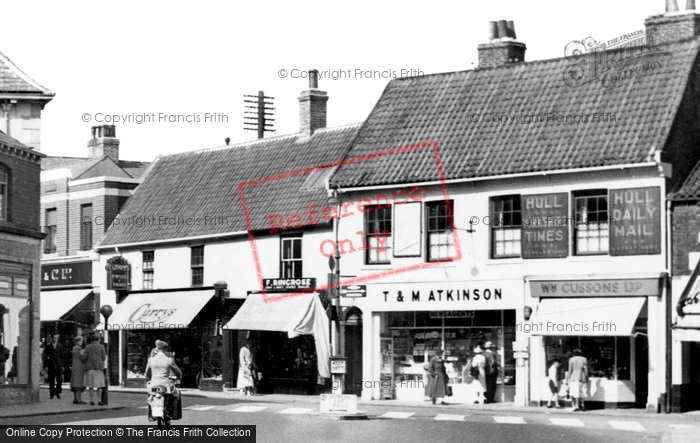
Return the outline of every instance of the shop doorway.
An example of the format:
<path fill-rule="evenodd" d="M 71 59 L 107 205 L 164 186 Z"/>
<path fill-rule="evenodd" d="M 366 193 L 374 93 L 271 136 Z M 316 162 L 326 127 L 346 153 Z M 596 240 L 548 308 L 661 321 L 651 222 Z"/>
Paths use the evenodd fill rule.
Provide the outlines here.
<path fill-rule="evenodd" d="M 646 408 L 648 393 L 648 365 L 649 353 L 648 338 L 646 335 L 638 334 L 635 337 L 635 408 Z"/>
<path fill-rule="evenodd" d="M 362 311 L 354 306 L 347 313 L 345 319 L 345 348 L 347 361 L 344 392 L 351 395 L 361 395 L 363 382 L 362 363 L 362 342 Z"/>

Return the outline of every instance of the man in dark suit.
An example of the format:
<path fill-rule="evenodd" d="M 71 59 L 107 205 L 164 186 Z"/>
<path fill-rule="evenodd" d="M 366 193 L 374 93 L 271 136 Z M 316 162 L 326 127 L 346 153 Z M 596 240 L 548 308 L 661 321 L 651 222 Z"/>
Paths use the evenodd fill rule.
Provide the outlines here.
<path fill-rule="evenodd" d="M 62 380 L 63 365 L 62 361 L 63 357 L 63 348 L 59 341 L 60 336 L 57 334 L 52 336 L 52 341 L 46 345 L 44 352 L 44 365 L 48 372 L 49 380 L 50 398 L 53 399 L 55 397 L 59 399 L 62 391 L 62 387 L 63 379 Z"/>
<path fill-rule="evenodd" d="M 487 362 L 485 370 L 486 390 L 485 397 L 486 403 L 495 403 L 495 396 L 497 388 L 497 381 L 499 373 L 499 369 L 498 356 L 493 351 L 494 346 L 491 341 L 487 341 L 484 345 L 485 350 L 483 355 L 485 356 Z"/>

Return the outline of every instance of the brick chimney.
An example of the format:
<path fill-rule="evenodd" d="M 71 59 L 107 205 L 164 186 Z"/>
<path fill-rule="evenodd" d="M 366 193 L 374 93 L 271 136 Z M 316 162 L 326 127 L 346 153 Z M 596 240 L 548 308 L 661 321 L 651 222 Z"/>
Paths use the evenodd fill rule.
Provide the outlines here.
<path fill-rule="evenodd" d="M 308 136 L 312 135 L 315 130 L 326 127 L 327 104 L 328 98 L 327 93 L 318 89 L 318 70 L 313 69 L 308 71 L 309 85 L 309 90 L 303 91 L 298 99 L 300 104 L 300 131 Z"/>
<path fill-rule="evenodd" d="M 662 43 L 667 43 L 690 38 L 700 35 L 700 14 L 695 12 L 695 0 L 686 0 L 686 11 L 679 11 L 678 5 L 676 0 L 666 0 L 666 13 L 645 18 L 645 25 L 650 46 Z"/>
<path fill-rule="evenodd" d="M 88 143 L 88 158 L 102 157 L 106 155 L 115 161 L 119 161 L 119 141 L 116 137 L 116 132 L 115 125 L 92 126 L 92 138 Z"/>
<path fill-rule="evenodd" d="M 513 21 L 508 21 L 502 20 L 497 22 L 493 21 L 489 23 L 489 42 L 478 46 L 478 67 L 481 68 L 499 66 L 510 63 L 523 62 L 525 58 L 526 45 L 516 39 Z"/>

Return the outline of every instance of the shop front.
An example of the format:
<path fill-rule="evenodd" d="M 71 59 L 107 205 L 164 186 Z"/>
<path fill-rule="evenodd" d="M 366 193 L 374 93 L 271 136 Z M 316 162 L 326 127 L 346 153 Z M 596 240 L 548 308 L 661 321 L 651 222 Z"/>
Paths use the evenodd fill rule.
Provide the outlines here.
<path fill-rule="evenodd" d="M 473 357 L 475 348 L 491 342 L 501 367 L 495 399 L 498 402 L 513 402 L 515 394 L 516 368 L 512 345 L 516 338 L 516 309 L 522 309 L 522 280 L 440 283 L 380 284 L 368 285 L 368 299 L 354 301 L 363 311 L 372 315 L 371 327 L 364 323 L 369 338 L 376 346 L 365 346 L 364 358 L 373 366 L 364 373 L 372 374 L 369 380 L 346 380 L 345 385 L 362 384 L 364 398 L 422 401 L 427 380 L 427 374 L 423 366 L 428 363 L 438 349 L 444 350 L 447 372 L 456 402 L 469 402 L 477 399 L 473 387 L 463 381 L 463 371 L 469 359 Z"/>
<path fill-rule="evenodd" d="M 238 311 L 224 329 L 238 334 L 238 350 L 249 340 L 258 371 L 261 377 L 257 384 L 258 392 L 292 394 L 317 394 L 325 391 L 330 377 L 329 361 L 330 355 L 329 324 L 327 315 L 320 301 L 317 293 L 297 294 L 269 294 L 251 293 Z"/>
<path fill-rule="evenodd" d="M 169 345 L 168 350 L 183 373 L 181 387 L 222 391 L 225 385 L 231 383 L 230 359 L 231 354 L 229 337 L 222 333 L 221 326 L 235 305 L 241 304 L 227 298 L 223 304 L 221 298 L 215 297 L 213 289 L 195 290 L 130 293 L 116 308 L 106 327 L 110 334 L 110 340 L 118 335 L 120 344 L 118 380 L 123 387 L 145 387 L 145 372 L 148 361 L 157 339 L 166 341 Z"/>
<path fill-rule="evenodd" d="M 530 339 L 531 361 L 531 405 L 542 405 L 552 396 L 548 384 L 548 369 L 557 360 L 562 366 L 561 374 L 562 378 L 575 349 L 579 349 L 588 360 L 589 380 L 589 396 L 586 401 L 586 408 L 605 408 L 646 407 L 649 390 L 649 360 L 656 352 L 650 352 L 649 325 L 650 309 L 655 308 L 662 291 L 664 279 L 657 276 L 653 278 L 619 279 L 555 280 L 530 280 L 531 297 L 537 299 L 534 316 L 527 322 L 519 325 L 525 332 L 533 334 Z M 566 396 L 566 385 L 562 383 L 560 395 Z"/>

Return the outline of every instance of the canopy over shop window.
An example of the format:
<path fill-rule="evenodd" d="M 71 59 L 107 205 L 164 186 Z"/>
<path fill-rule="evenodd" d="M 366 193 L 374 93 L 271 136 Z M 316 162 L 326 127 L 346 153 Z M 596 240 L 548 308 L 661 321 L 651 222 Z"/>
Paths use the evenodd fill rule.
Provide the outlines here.
<path fill-rule="evenodd" d="M 41 292 L 40 297 L 40 321 L 60 321 L 64 315 L 71 311 L 93 292 L 88 289 L 77 289 L 75 290 L 66 290 Z"/>
<path fill-rule="evenodd" d="M 319 375 L 325 378 L 330 378 L 330 370 L 329 366 L 330 348 L 328 333 L 329 327 L 328 318 L 317 295 L 313 293 L 288 297 L 280 296 L 263 300 L 262 294 L 250 294 L 246 300 L 232 319 L 225 325 L 223 329 L 270 331 L 278 331 L 287 332 L 290 339 L 301 335 L 310 334 L 314 336 L 316 349 Z"/>
<path fill-rule="evenodd" d="M 214 290 L 209 290 L 131 294 L 121 303 L 114 307 L 114 312 L 109 321 L 109 330 L 134 329 L 144 330 L 149 329 L 180 329 L 187 328 L 195 317 L 214 296 Z M 104 325 L 100 325 L 97 329 L 103 329 Z"/>
<path fill-rule="evenodd" d="M 674 334 L 674 339 L 680 341 L 700 341 L 700 303 L 695 303 L 685 308 L 684 311 L 686 315 L 678 320 L 677 324 L 673 326 Z"/>
<path fill-rule="evenodd" d="M 642 297 L 608 297 L 604 298 L 561 298 L 541 299 L 537 312 L 530 321 L 530 329 L 534 335 L 551 336 L 628 336 L 633 335 L 633 328 L 645 301 Z"/>

